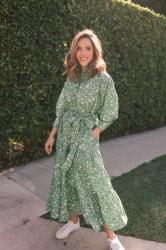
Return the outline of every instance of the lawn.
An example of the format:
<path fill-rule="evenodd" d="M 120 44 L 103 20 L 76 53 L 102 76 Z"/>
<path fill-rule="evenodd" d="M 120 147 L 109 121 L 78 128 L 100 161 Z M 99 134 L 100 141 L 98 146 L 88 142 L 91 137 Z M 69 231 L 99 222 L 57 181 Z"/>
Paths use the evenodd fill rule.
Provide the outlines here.
<path fill-rule="evenodd" d="M 119 195 L 122 201 L 128 216 L 128 225 L 123 229 L 118 231 L 119 234 L 130 235 L 139 238 L 163 242 L 166 242 L 166 155 L 163 155 L 141 165 L 127 173 L 120 176 L 112 179 L 113 186 Z"/>

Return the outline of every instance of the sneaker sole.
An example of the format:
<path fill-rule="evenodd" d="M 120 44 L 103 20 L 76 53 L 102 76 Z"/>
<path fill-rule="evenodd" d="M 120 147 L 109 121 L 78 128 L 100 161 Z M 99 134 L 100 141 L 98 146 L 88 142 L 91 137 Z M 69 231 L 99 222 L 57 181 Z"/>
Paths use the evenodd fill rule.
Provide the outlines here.
<path fill-rule="evenodd" d="M 80 227 L 76 229 L 74 229 L 68 233 L 68 234 L 64 236 L 60 236 L 60 237 L 56 235 L 56 238 L 59 239 L 64 239 L 68 237 L 71 233 L 80 229 Z"/>

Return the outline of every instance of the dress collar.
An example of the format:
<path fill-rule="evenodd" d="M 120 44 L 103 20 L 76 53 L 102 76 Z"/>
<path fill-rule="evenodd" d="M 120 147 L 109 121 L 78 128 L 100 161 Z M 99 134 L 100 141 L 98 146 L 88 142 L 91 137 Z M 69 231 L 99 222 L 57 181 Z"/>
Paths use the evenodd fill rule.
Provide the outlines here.
<path fill-rule="evenodd" d="M 82 71 L 80 77 L 81 75 L 81 79 L 85 80 L 89 78 L 89 74 L 91 70 L 91 69 L 90 65 L 88 65 L 85 70 Z"/>
<path fill-rule="evenodd" d="M 82 80 L 86 80 L 87 79 L 89 75 L 87 69 L 86 71 L 82 71 L 80 77 Z"/>

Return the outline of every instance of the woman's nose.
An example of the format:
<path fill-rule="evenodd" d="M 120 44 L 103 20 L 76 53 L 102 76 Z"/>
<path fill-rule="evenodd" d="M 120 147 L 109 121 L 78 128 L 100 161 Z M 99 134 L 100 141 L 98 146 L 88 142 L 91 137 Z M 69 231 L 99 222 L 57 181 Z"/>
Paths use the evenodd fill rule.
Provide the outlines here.
<path fill-rule="evenodd" d="M 82 56 L 86 55 L 86 49 L 82 49 L 81 54 Z"/>

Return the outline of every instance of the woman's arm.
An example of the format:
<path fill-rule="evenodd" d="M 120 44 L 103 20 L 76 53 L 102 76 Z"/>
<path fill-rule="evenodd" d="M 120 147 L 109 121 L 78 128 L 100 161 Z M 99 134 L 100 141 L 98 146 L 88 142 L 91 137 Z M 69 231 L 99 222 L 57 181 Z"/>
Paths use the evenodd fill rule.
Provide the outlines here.
<path fill-rule="evenodd" d="M 112 78 L 108 73 L 107 75 L 103 76 L 101 80 L 100 89 L 100 94 L 99 109 L 98 116 L 99 120 L 98 127 L 103 131 L 115 121 L 118 117 L 119 104 L 118 100 L 118 96 L 115 88 L 113 79 Z"/>
<path fill-rule="evenodd" d="M 56 133 L 57 135 L 58 128 L 54 127 L 53 127 L 50 133 L 49 137 L 51 138 L 55 138 Z"/>
<path fill-rule="evenodd" d="M 58 100 L 56 104 L 56 118 L 53 123 L 52 126 L 53 128 L 57 128 L 58 129 L 60 121 L 67 107 L 65 99 L 65 85 L 61 91 L 60 96 L 59 94 Z"/>
<path fill-rule="evenodd" d="M 45 143 L 45 150 L 48 155 L 50 155 L 52 151 L 53 146 L 55 141 L 55 136 L 58 130 L 57 128 L 53 127 L 53 129 L 51 131 L 50 136 L 49 134 L 48 138 Z"/>
<path fill-rule="evenodd" d="M 62 88 L 64 89 L 62 89 L 57 102 L 56 107 L 56 118 L 53 123 L 52 126 L 53 127 L 51 131 L 45 144 L 45 149 L 46 153 L 50 155 L 51 154 L 53 145 L 55 141 L 55 137 L 58 131 L 58 128 L 62 117 L 64 113 L 66 108 L 65 96 L 64 92 L 65 94 L 65 87 Z"/>

